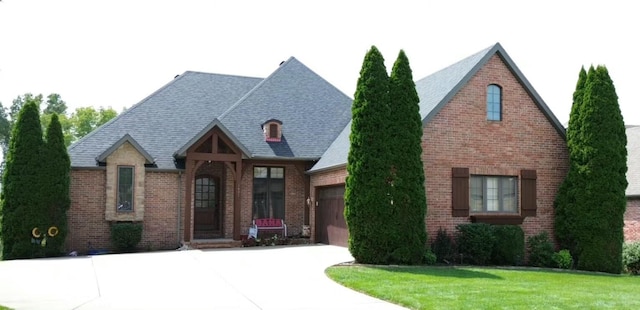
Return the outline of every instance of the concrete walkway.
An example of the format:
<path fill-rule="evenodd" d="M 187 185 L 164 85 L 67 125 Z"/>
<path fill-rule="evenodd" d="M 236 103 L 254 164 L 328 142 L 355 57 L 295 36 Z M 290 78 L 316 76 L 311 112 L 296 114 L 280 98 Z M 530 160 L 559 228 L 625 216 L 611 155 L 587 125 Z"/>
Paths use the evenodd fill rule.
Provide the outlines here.
<path fill-rule="evenodd" d="M 198 250 L 91 256 L 49 259 L 16 260 L 0 262 L 0 304 L 17 309 L 252 309 L 405 309 L 343 287 L 327 278 L 323 271 L 332 264 L 354 260 L 346 248 L 333 246 L 311 245 L 307 246 L 245 248 L 218 250 Z"/>

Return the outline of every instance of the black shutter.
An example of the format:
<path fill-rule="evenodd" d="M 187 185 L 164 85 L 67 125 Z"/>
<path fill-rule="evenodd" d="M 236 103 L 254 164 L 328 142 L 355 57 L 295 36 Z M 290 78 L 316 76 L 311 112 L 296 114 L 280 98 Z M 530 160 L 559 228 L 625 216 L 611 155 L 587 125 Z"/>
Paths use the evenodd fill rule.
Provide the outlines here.
<path fill-rule="evenodd" d="M 521 214 L 523 217 L 528 216 L 536 216 L 537 206 L 536 184 L 537 176 L 536 170 L 521 170 L 521 203 L 522 207 Z"/>
<path fill-rule="evenodd" d="M 452 217 L 469 217 L 469 202 L 470 198 L 469 193 L 469 168 L 452 168 Z"/>

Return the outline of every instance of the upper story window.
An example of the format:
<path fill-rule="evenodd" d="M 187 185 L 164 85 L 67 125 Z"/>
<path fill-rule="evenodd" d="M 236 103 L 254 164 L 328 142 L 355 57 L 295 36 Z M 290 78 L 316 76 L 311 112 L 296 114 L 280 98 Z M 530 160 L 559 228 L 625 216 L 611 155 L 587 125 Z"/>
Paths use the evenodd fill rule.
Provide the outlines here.
<path fill-rule="evenodd" d="M 264 123 L 262 126 L 265 138 L 265 141 L 270 142 L 279 142 L 281 141 L 282 133 L 282 122 L 278 120 L 274 119 L 271 119 Z"/>
<path fill-rule="evenodd" d="M 122 212 L 126 212 L 133 211 L 134 203 L 134 171 L 135 167 L 131 166 L 118 166 L 118 176 L 117 207 L 117 211 Z"/>
<path fill-rule="evenodd" d="M 493 212 L 514 213 L 518 213 L 517 177 L 513 176 L 486 176 L 472 175 L 470 178 L 470 211 L 473 213 Z"/>
<path fill-rule="evenodd" d="M 499 85 L 492 84 L 487 87 L 487 120 L 492 121 L 502 121 L 502 112 L 501 89 Z"/>

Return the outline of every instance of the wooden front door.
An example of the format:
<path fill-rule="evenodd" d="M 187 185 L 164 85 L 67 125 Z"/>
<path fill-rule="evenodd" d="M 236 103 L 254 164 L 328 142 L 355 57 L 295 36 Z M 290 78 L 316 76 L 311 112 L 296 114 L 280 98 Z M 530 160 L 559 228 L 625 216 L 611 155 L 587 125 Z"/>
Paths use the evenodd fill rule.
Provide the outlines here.
<path fill-rule="evenodd" d="M 218 177 L 206 175 L 196 177 L 195 181 L 194 196 L 194 239 L 209 239 L 222 237 L 222 207 L 220 191 L 220 182 Z"/>

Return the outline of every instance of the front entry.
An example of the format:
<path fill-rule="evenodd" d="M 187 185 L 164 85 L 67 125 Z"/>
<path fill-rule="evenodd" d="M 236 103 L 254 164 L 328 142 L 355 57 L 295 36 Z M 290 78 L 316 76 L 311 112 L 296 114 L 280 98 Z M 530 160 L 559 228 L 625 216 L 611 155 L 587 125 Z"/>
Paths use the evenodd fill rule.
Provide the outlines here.
<path fill-rule="evenodd" d="M 194 239 L 207 239 L 220 238 L 223 236 L 222 213 L 222 201 L 220 193 L 220 181 L 218 177 L 207 175 L 201 175 L 195 178 L 194 197 Z"/>

